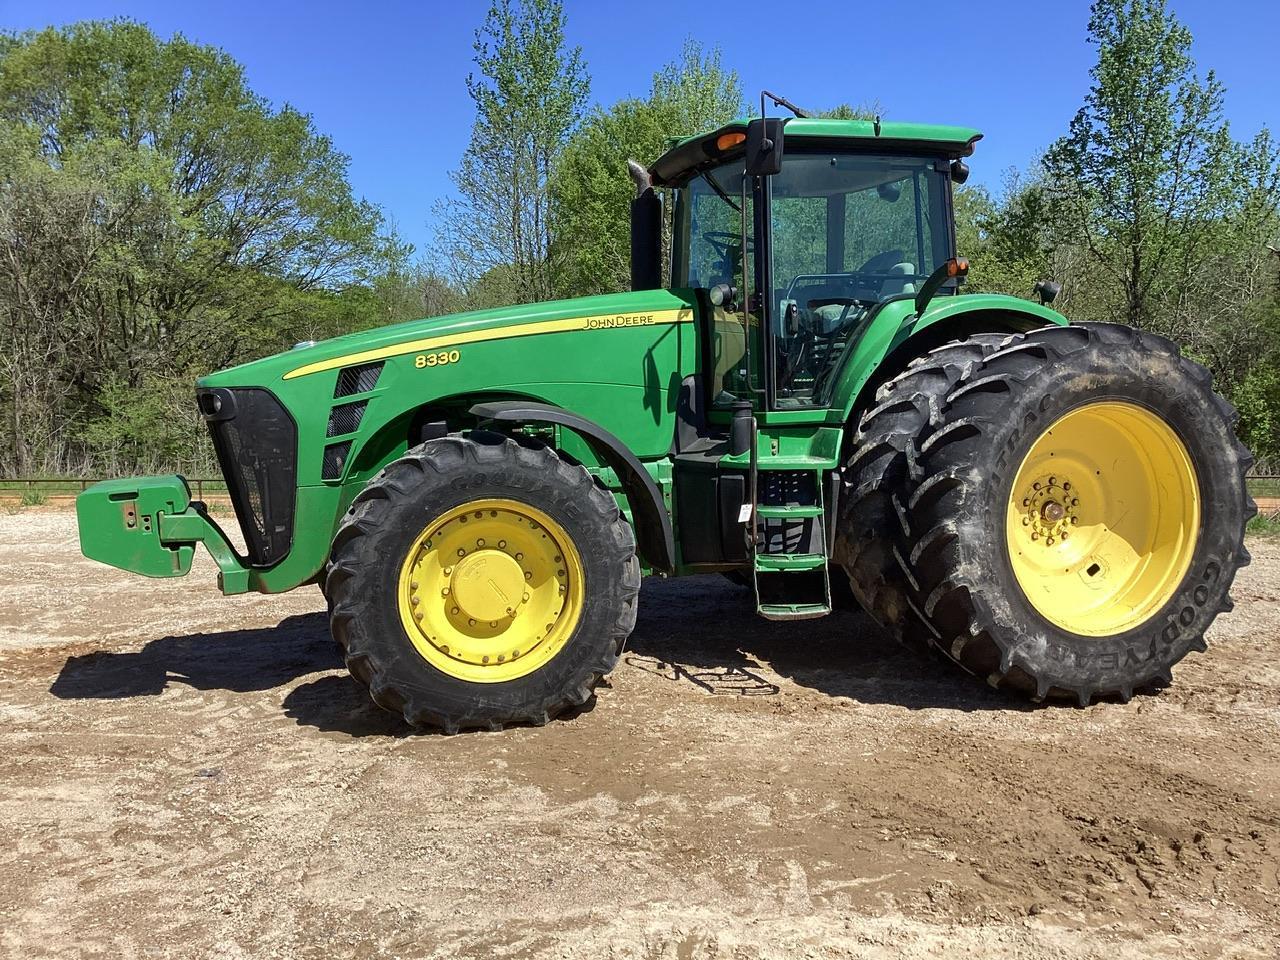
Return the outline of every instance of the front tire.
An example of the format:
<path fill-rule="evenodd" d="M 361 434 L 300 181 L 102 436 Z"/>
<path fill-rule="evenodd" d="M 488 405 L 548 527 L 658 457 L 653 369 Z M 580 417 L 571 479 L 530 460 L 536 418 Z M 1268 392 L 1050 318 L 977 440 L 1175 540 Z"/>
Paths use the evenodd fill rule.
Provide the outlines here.
<path fill-rule="evenodd" d="M 333 632 L 353 676 L 368 687 L 374 701 L 417 727 L 436 727 L 450 733 L 469 728 L 500 729 L 511 722 L 539 724 L 588 702 L 601 678 L 612 669 L 635 622 L 640 575 L 633 534 L 612 497 L 580 466 L 569 464 L 548 448 L 522 445 L 499 434 L 477 433 L 428 441 L 388 466 L 361 491 L 336 534 L 325 584 Z"/>
<path fill-rule="evenodd" d="M 1211 389 L 1208 371 L 1181 356 L 1170 341 L 1117 324 L 1085 324 L 1035 330 L 985 358 L 938 410 L 928 436 L 911 449 L 913 468 L 899 553 L 915 613 L 944 653 L 994 686 L 1017 690 L 1034 698 L 1071 697 L 1083 706 L 1099 695 L 1130 696 L 1135 688 L 1170 679 L 1171 668 L 1191 650 L 1205 650 L 1204 634 L 1217 614 L 1231 608 L 1228 593 L 1237 568 L 1250 560 L 1243 544 L 1244 525 L 1254 510 L 1243 479 L 1252 459 L 1233 434 L 1234 410 Z"/>

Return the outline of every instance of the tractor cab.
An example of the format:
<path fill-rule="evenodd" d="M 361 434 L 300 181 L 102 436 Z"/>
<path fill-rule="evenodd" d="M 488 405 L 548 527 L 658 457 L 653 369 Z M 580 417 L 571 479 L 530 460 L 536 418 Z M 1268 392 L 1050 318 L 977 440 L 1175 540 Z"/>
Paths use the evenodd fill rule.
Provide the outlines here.
<path fill-rule="evenodd" d="M 633 206 L 633 281 L 639 289 L 661 284 L 655 247 L 664 232 L 653 187 L 668 188 L 673 198 L 670 225 L 670 286 L 694 290 L 700 306 L 700 370 L 687 389 L 698 424 L 679 439 L 673 472 L 684 566 L 711 570 L 729 565 L 752 578 L 759 613 L 777 620 L 820 616 L 832 609 L 828 568 L 836 522 L 838 462 L 850 385 L 841 375 L 888 304 L 898 305 L 874 330 L 880 341 L 919 314 L 917 299 L 953 294 L 958 284 L 951 186 L 967 172 L 960 157 L 970 154 L 980 134 L 966 128 L 802 118 L 735 122 L 703 136 L 678 142 L 636 180 L 641 192 Z"/>
<path fill-rule="evenodd" d="M 888 301 L 916 298 L 928 279 L 956 256 L 951 185 L 968 170 L 958 159 L 971 153 L 979 134 L 970 129 L 861 121 L 797 118 L 786 122 L 759 120 L 733 123 L 709 134 L 678 143 L 649 168 L 652 185 L 672 189 L 671 286 L 706 291 L 710 308 L 704 390 L 710 409 L 728 409 L 744 399 L 760 410 L 815 410 L 830 406 L 835 373 L 880 307 Z M 749 146 L 767 123 L 775 129 L 771 173 L 757 172 Z M 949 278 L 936 293 L 953 293 L 959 278 Z M 644 230 L 636 230 L 638 242 L 646 243 Z"/>

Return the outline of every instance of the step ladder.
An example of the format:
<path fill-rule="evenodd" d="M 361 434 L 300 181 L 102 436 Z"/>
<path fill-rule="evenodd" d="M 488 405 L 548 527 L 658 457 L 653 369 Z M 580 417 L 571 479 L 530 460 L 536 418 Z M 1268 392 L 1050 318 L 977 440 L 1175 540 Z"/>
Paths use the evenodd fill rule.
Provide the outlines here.
<path fill-rule="evenodd" d="M 770 620 L 796 620 L 822 617 L 831 612 L 831 590 L 828 572 L 828 540 L 823 478 L 826 466 L 801 457 L 756 459 L 752 456 L 750 484 L 753 513 L 748 525 L 757 613 Z"/>

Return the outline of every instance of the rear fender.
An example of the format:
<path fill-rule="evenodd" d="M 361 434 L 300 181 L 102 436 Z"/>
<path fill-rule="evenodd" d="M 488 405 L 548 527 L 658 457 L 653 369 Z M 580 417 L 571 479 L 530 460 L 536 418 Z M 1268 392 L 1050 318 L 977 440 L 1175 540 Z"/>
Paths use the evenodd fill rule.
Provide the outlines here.
<path fill-rule="evenodd" d="M 972 294 L 935 299 L 922 316 L 916 316 L 912 298 L 889 301 L 882 306 L 836 373 L 828 405 L 838 412 L 840 422 L 847 422 L 854 411 L 866 408 L 879 385 L 906 369 L 912 359 L 947 341 L 978 333 L 1018 333 L 1050 324 L 1067 325 L 1066 318 L 1049 308 L 1017 297 L 989 294 Z"/>

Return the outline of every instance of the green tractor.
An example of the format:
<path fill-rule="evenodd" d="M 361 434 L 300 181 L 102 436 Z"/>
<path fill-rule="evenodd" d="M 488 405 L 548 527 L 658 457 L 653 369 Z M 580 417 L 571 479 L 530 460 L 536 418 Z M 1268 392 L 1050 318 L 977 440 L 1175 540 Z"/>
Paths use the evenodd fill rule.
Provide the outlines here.
<path fill-rule="evenodd" d="M 376 702 L 414 725 L 456 730 L 542 722 L 584 704 L 617 660 L 635 623 L 642 576 L 723 573 L 745 585 L 759 615 L 776 621 L 822 617 L 849 594 L 903 642 L 935 650 L 992 685 L 1036 699 L 1090 700 L 1163 683 L 1229 602 L 1252 506 L 1242 479 L 1251 459 L 1233 434 L 1234 410 L 1211 389 L 1209 374 L 1163 338 L 1117 324 L 1071 324 L 1047 306 L 1054 285 L 1040 284 L 1041 304 L 1009 296 L 960 294 L 968 263 L 957 256 L 952 193 L 981 134 L 961 127 L 799 117 L 746 119 L 676 143 L 647 168 L 632 163 L 632 292 L 424 319 L 311 344 L 202 378 L 196 388 L 248 550 L 240 556 L 179 475 L 103 482 L 78 498 L 79 533 L 85 556 L 151 577 L 184 576 L 201 542 L 217 561 L 223 594 L 320 586 L 348 666 Z M 670 288 L 662 287 L 663 237 L 669 233 Z"/>

